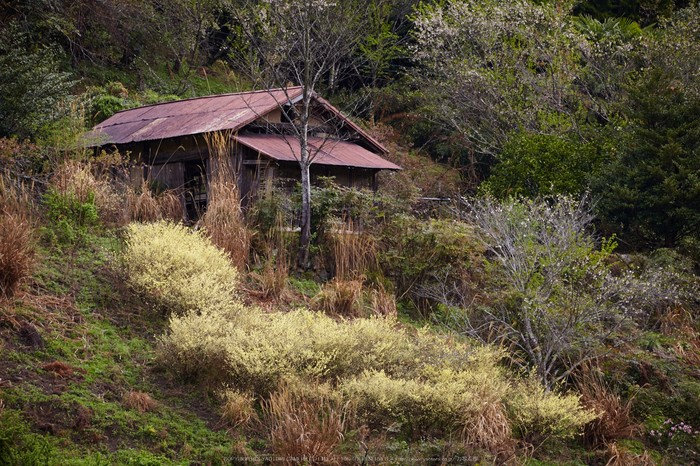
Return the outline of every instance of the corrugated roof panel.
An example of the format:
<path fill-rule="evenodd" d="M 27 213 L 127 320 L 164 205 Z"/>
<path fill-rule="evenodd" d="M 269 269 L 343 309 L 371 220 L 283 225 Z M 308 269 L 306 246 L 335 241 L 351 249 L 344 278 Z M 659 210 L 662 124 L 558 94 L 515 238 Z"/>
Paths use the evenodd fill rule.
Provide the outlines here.
<path fill-rule="evenodd" d="M 280 105 L 300 97 L 303 91 L 301 87 L 291 87 L 286 89 L 275 89 L 234 94 L 216 95 L 163 103 L 138 108 L 123 110 L 96 126 L 89 138 L 107 142 L 94 145 L 110 143 L 117 144 L 155 140 L 226 130 L 237 130 L 275 109 Z M 321 158 L 328 159 L 332 165 L 361 166 L 373 167 L 377 156 L 366 150 L 358 151 L 359 146 L 352 144 L 353 150 L 348 149 L 340 140 L 336 147 L 329 153 L 319 152 L 319 164 Z M 318 101 L 332 112 L 337 114 L 362 137 L 379 151 L 388 152 L 382 146 L 320 97 L 313 95 Z M 388 169 L 399 169 L 394 164 Z M 292 152 L 287 155 L 294 161 Z M 357 165 L 353 160 L 364 165 Z"/>
<path fill-rule="evenodd" d="M 376 169 L 402 170 L 400 167 L 365 149 L 348 141 L 310 137 L 308 143 L 310 150 L 315 153 L 313 163 L 323 165 L 343 166 Z M 233 136 L 236 141 L 268 157 L 278 161 L 298 161 L 301 154 L 299 140 L 291 136 L 262 134 L 240 135 Z"/>

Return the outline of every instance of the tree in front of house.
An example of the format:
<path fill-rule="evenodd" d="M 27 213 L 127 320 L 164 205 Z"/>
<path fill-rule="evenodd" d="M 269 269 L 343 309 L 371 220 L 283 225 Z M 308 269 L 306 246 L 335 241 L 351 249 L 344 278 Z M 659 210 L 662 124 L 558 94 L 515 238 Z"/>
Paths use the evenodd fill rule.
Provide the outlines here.
<path fill-rule="evenodd" d="M 242 69 L 248 72 L 255 86 L 263 89 L 284 88 L 291 86 L 302 86 L 302 97 L 292 105 L 287 105 L 291 100 L 287 94 L 284 101 L 277 102 L 292 124 L 286 127 L 299 142 L 301 150 L 298 161 L 301 173 L 302 212 L 298 263 L 302 268 L 307 264 L 311 237 L 311 187 L 310 168 L 320 148 L 311 149 L 306 142 L 313 129 L 312 125 L 314 94 L 330 82 L 337 81 L 341 74 L 349 72 L 348 61 L 357 47 L 362 33 L 357 12 L 361 10 L 359 1 L 295 0 L 250 0 L 239 12 L 238 22 L 247 39 L 245 48 L 236 52 Z"/>

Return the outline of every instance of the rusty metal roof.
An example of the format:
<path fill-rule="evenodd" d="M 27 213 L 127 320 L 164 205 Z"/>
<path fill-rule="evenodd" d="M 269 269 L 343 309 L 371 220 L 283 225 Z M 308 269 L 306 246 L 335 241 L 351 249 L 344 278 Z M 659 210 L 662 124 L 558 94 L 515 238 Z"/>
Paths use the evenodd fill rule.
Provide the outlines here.
<path fill-rule="evenodd" d="M 308 147 L 314 164 L 365 168 L 374 169 L 402 170 L 400 167 L 358 145 L 348 141 L 336 139 L 325 139 L 317 137 L 308 137 Z M 276 134 L 239 134 L 234 136 L 234 140 L 252 149 L 265 156 L 278 161 L 298 161 L 301 153 L 299 140 L 295 137 Z"/>
<path fill-rule="evenodd" d="M 274 89 L 208 96 L 163 103 L 120 111 L 95 127 L 88 138 L 93 146 L 112 144 L 119 144 L 164 139 L 227 130 L 236 131 L 260 117 L 290 102 L 296 101 L 302 94 L 302 88 L 298 86 L 284 89 Z M 372 147 L 382 153 L 388 153 L 387 149 L 314 92 L 312 96 L 327 111 L 338 117 L 343 125 L 347 125 L 360 135 Z"/>
<path fill-rule="evenodd" d="M 101 145 L 110 144 L 120 144 L 177 137 L 219 131 L 230 130 L 234 131 L 252 122 L 259 117 L 266 114 L 291 100 L 297 99 L 302 93 L 302 87 L 292 87 L 284 89 L 276 89 L 209 96 L 163 103 L 120 111 L 95 127 L 90 137 Z"/>

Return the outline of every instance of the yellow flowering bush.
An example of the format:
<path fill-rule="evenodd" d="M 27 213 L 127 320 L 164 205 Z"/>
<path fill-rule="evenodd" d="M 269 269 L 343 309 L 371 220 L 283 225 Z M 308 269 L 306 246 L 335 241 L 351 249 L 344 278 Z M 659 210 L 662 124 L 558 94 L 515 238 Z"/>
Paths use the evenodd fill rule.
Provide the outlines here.
<path fill-rule="evenodd" d="M 580 395 L 574 393 L 566 394 L 557 393 L 553 390 L 547 391 L 539 381 L 532 377 L 522 381 L 514 387 L 513 392 L 508 399 L 509 416 L 520 437 L 526 441 L 533 443 L 549 438 L 563 439 L 572 437 L 580 433 L 586 424 L 596 419 L 597 415 L 593 409 L 585 409 L 580 402 Z"/>
<path fill-rule="evenodd" d="M 526 441 L 540 437 L 563 438 L 573 435 L 595 416 L 581 407 L 577 396 L 549 393 L 536 381 L 512 385 L 499 362 L 505 354 L 502 349 L 471 344 L 458 338 L 441 335 L 426 329 L 416 331 L 399 328 L 395 320 L 384 318 L 357 319 L 350 321 L 336 320 L 322 313 L 301 309 L 285 313 L 264 313 L 251 308 L 233 318 L 221 313 L 205 311 L 171 316 L 169 331 L 160 338 L 159 363 L 173 370 L 182 377 L 193 379 L 205 376 L 262 399 L 272 396 L 291 379 L 302 385 L 329 384 L 355 407 L 358 421 L 381 429 L 397 424 L 411 433 L 427 432 L 434 428 L 456 435 L 467 445 L 488 451 L 495 455 L 506 454 L 512 449 L 511 426 Z"/>
<path fill-rule="evenodd" d="M 152 223 L 132 223 L 125 228 L 125 247 L 118 260 L 128 285 L 136 292 L 162 312 L 183 315 L 190 311 L 236 315 L 242 307 L 237 300 L 236 292 L 239 282 L 239 276 L 224 252 L 216 247 L 200 232 L 192 232 L 183 225 L 165 221 Z"/>
<path fill-rule="evenodd" d="M 495 453 L 507 447 L 510 434 L 510 427 L 501 401 L 508 395 L 510 386 L 497 362 L 503 355 L 502 351 L 489 347 L 481 347 L 465 358 L 467 363 L 459 370 L 437 364 L 424 366 L 411 377 L 399 378 L 388 376 L 384 371 L 366 370 L 359 376 L 343 383 L 342 388 L 347 398 L 355 400 L 359 417 L 373 426 L 387 426 L 395 422 L 407 425 L 410 429 L 424 431 L 432 427 L 459 434 L 467 444 L 489 450 Z"/>

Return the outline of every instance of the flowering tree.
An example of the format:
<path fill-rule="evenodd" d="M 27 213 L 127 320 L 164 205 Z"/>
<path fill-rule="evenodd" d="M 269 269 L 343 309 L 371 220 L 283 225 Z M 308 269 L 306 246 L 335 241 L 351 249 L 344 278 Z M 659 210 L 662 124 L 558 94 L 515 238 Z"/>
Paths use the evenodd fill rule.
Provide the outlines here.
<path fill-rule="evenodd" d="M 604 241 L 600 248 L 586 229 L 594 217 L 587 201 L 565 196 L 550 199 L 497 201 L 489 197 L 465 202 L 463 218 L 476 226 L 479 237 L 487 249 L 487 268 L 498 285 L 484 305 L 475 305 L 479 300 L 464 293 L 449 274 L 442 275 L 437 285 L 423 293 L 441 302 L 452 310 L 453 324 L 459 330 L 486 343 L 495 342 L 507 343 L 514 351 L 513 363 L 534 374 L 547 386 L 562 380 L 583 363 L 599 355 L 601 347 L 609 348 L 626 339 L 620 332 L 653 300 L 673 299 L 674 293 L 660 280 L 641 281 L 629 273 L 613 275 L 611 253 L 616 244 L 611 240 Z"/>
<path fill-rule="evenodd" d="M 540 2 L 536 4 L 527 1 L 501 2 L 494 0 L 455 0 L 420 6 L 414 18 L 415 36 L 414 56 L 424 71 L 424 76 L 418 78 L 427 94 L 430 116 L 463 136 L 474 144 L 478 153 L 496 156 L 510 133 L 518 129 L 549 134 L 577 129 L 577 113 L 580 109 L 576 82 L 580 69 L 580 53 L 584 40 L 571 25 L 568 15 L 574 2 Z"/>

